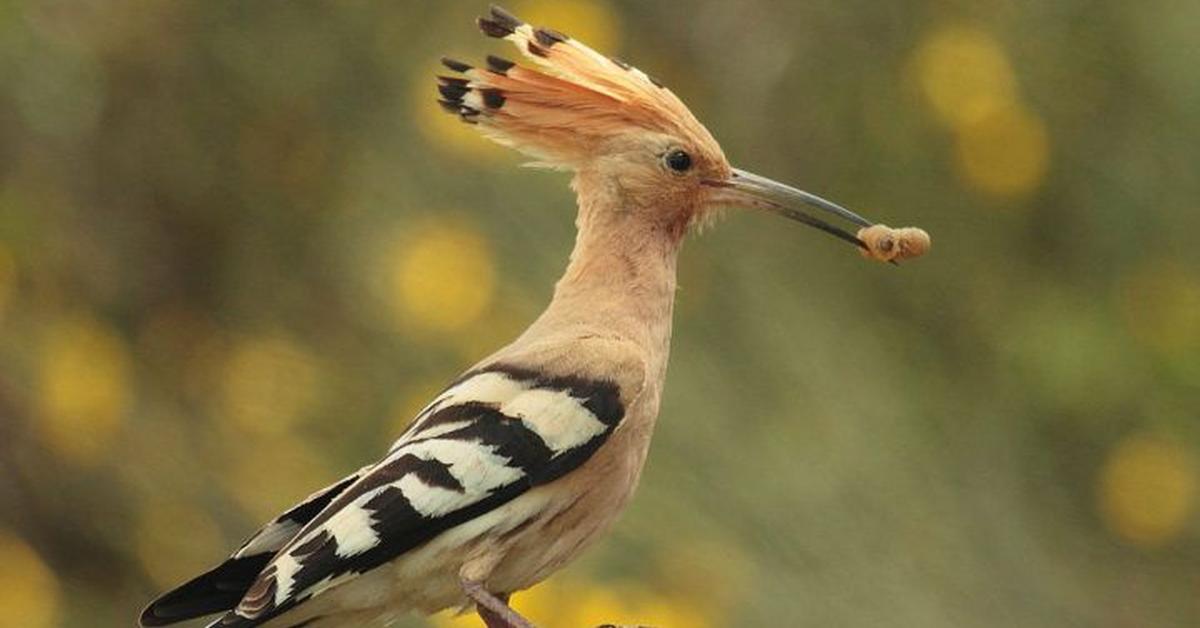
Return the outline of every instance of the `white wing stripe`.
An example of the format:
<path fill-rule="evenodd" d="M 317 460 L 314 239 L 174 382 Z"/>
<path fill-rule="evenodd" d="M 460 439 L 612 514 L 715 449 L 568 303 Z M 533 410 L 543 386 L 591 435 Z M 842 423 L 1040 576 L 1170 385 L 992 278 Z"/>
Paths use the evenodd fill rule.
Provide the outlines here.
<path fill-rule="evenodd" d="M 416 418 L 406 432 L 393 443 L 390 451 L 393 452 L 405 444 L 406 440 L 427 416 L 442 408 L 473 402 L 488 404 L 498 404 L 513 397 L 526 389 L 525 384 L 499 372 L 484 372 L 468 378 L 449 388 L 419 412 Z M 429 436 L 440 435 L 452 429 L 448 426 L 439 426 L 436 432 L 430 431 Z"/>
<path fill-rule="evenodd" d="M 574 397 L 564 391 L 543 389 L 534 389 L 520 393 L 500 406 L 500 413 L 523 420 L 527 427 L 538 434 L 555 455 L 581 445 L 606 431 L 607 427 Z"/>
<path fill-rule="evenodd" d="M 365 504 L 387 487 L 381 487 L 365 493 L 346 506 L 327 522 L 324 528 L 336 541 L 336 554 L 341 557 L 350 557 L 364 552 L 378 545 L 380 538 L 372 526 L 374 522 L 371 511 L 365 509 Z"/>
<path fill-rule="evenodd" d="M 273 564 L 275 567 L 276 588 L 274 597 L 276 605 L 281 604 L 290 597 L 295 575 L 300 570 L 300 565 L 296 558 L 290 553 L 283 553 L 277 556 Z"/>
<path fill-rule="evenodd" d="M 488 403 L 500 403 L 511 398 L 525 390 L 527 386 L 524 382 L 514 379 L 502 372 L 491 371 L 478 374 L 446 390 L 432 405 L 443 407 L 469 402 Z"/>
<path fill-rule="evenodd" d="M 425 418 L 442 409 L 470 403 L 496 406 L 505 415 L 522 420 L 528 428 L 538 434 L 555 455 L 583 444 L 609 429 L 582 402 L 567 391 L 553 388 L 530 387 L 530 382 L 519 380 L 503 372 L 489 371 L 471 377 L 450 388 L 422 411 L 412 428 L 393 445 L 393 452 L 403 448 L 407 437 L 417 430 Z M 419 432 L 422 438 L 438 437 L 469 425 L 470 421 L 456 421 L 430 427 Z"/>
<path fill-rule="evenodd" d="M 478 496 L 468 493 L 464 493 L 440 487 L 431 486 L 425 483 L 414 474 L 407 474 L 396 483 L 407 501 L 419 513 L 426 518 L 441 516 L 471 504 L 478 500 Z"/>
<path fill-rule="evenodd" d="M 424 460 L 436 460 L 447 465 L 451 473 L 464 488 L 464 494 L 478 496 L 498 487 L 513 482 L 524 475 L 520 469 L 508 466 L 509 459 L 494 453 L 493 448 L 475 443 L 449 439 L 434 439 L 420 441 L 404 445 L 391 454 L 384 464 L 408 453 Z"/>

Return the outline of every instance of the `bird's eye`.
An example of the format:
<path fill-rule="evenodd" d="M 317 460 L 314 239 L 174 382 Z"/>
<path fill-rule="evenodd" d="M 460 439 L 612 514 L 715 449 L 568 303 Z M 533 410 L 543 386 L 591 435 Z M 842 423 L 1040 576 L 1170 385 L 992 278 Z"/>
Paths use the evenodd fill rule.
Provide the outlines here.
<path fill-rule="evenodd" d="M 664 159 L 667 166 L 673 171 L 677 173 L 685 172 L 691 168 L 692 164 L 692 158 L 688 153 L 679 149 L 668 152 Z"/>

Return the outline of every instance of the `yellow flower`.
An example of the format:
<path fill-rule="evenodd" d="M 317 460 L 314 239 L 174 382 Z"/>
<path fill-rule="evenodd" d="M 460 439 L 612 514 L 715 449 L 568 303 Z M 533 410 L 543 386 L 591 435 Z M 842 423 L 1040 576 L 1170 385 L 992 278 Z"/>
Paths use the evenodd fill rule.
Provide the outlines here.
<path fill-rule="evenodd" d="M 273 434 L 278 434 L 291 428 L 320 398 L 323 379 L 317 359 L 306 349 L 296 342 L 281 335 L 273 335 L 244 339 L 231 351 L 224 369 L 223 406 L 219 416 L 237 430 Z"/>
<path fill-rule="evenodd" d="M 623 596 L 614 590 L 594 584 L 590 585 L 578 583 L 568 589 L 563 596 L 568 603 L 563 605 L 559 621 L 553 622 L 544 622 L 548 625 L 575 626 L 597 626 L 608 623 L 619 624 L 642 624 L 640 618 L 636 617 L 627 597 Z"/>
<path fill-rule="evenodd" d="M 588 628 L 605 624 L 632 625 L 659 628 L 706 628 L 712 624 L 697 607 L 685 600 L 656 594 L 632 583 L 601 584 L 568 577 L 550 580 L 515 595 L 511 603 L 512 607 L 536 625 L 567 628 Z M 447 612 L 433 617 L 430 621 L 438 628 L 477 628 L 483 625 L 473 611 L 460 616 Z"/>
<path fill-rule="evenodd" d="M 638 625 L 651 626 L 659 628 L 706 628 L 712 624 L 698 606 L 692 604 L 684 600 L 659 597 L 652 597 L 638 601 L 631 619 Z"/>
<path fill-rule="evenodd" d="M 1020 106 L 1010 105 L 997 108 L 957 129 L 956 147 L 959 169 L 966 181 L 980 191 L 998 197 L 1019 197 L 1034 191 L 1044 179 L 1049 160 L 1049 142 L 1043 122 L 1035 114 Z"/>
<path fill-rule="evenodd" d="M 48 568 L 35 551 L 20 539 L 0 528 L 0 585 L 0 628 L 49 628 L 57 625 L 61 595 L 59 584 L 53 572 Z"/>
<path fill-rule="evenodd" d="M 109 448 L 123 422 L 133 398 L 131 390 L 131 364 L 124 345 L 116 333 L 91 318 L 80 318 L 53 322 L 46 330 L 42 344 L 38 376 L 37 401 L 40 433 L 53 451 L 74 462 L 96 463 Z"/>
<path fill-rule="evenodd" d="M 492 302 L 495 282 L 492 258 L 489 243 L 481 233 L 468 225 L 440 223 L 415 230 L 393 246 L 392 278 L 394 307 L 403 325 L 409 325 L 419 332 L 455 332 L 479 320 L 487 311 Z"/>
<path fill-rule="evenodd" d="M 921 90 L 939 119 L 952 128 L 976 122 L 999 109 L 1012 106 L 1016 99 L 1016 82 L 1013 70 L 1001 45 L 987 32 L 977 28 L 961 25 L 950 25 L 942 27 L 924 40 L 914 53 L 911 66 Z"/>
<path fill-rule="evenodd" d="M 659 594 L 647 589 L 641 584 L 629 582 L 604 583 L 590 582 L 568 577 L 548 581 L 520 594 L 513 605 L 537 625 L 572 627 L 588 627 L 611 623 L 668 628 L 705 628 L 711 624 L 696 606 L 683 599 Z"/>
<path fill-rule="evenodd" d="M 920 90 L 939 120 L 955 133 L 957 166 L 967 184 L 986 194 L 1004 198 L 1024 196 L 1036 189 L 1043 180 L 1049 163 L 1049 139 L 1044 125 L 1039 117 L 1020 104 L 1015 73 L 1003 48 L 997 40 L 984 30 L 966 25 L 946 25 L 928 36 L 913 54 L 910 69 Z"/>
<path fill-rule="evenodd" d="M 1158 436 L 1136 435 L 1122 440 L 1110 454 L 1100 477 L 1098 496 L 1100 508 L 1107 524 L 1114 533 L 1132 544 L 1150 547 L 1161 545 L 1176 537 L 1182 529 L 1193 509 L 1197 482 L 1197 469 L 1194 458 L 1176 442 Z"/>

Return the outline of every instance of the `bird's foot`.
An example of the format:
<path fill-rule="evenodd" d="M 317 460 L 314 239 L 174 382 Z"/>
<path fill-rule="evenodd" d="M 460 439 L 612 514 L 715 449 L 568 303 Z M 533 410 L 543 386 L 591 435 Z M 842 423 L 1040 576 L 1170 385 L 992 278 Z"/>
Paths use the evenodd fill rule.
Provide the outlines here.
<path fill-rule="evenodd" d="M 508 595 L 495 595 L 486 590 L 482 584 L 475 581 L 463 580 L 462 585 L 464 592 L 476 605 L 477 612 L 488 628 L 536 628 L 533 624 L 519 614 L 507 604 Z"/>

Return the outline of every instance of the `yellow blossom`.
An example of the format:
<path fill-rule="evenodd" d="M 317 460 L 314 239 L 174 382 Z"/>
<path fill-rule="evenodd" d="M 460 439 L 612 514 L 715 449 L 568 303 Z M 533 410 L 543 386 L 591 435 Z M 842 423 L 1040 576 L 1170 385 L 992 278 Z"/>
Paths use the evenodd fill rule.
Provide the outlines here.
<path fill-rule="evenodd" d="M 1043 122 L 1034 113 L 1020 106 L 1006 106 L 993 110 L 957 129 L 956 146 L 959 169 L 965 180 L 973 187 L 989 195 L 1006 198 L 1023 196 L 1035 190 L 1044 179 L 1049 160 L 1049 141 Z"/>
<path fill-rule="evenodd" d="M 711 625 L 697 609 L 683 600 L 653 594 L 631 583 L 601 584 L 567 576 L 549 580 L 515 595 L 511 601 L 512 607 L 535 624 L 543 626 L 588 627 L 612 623 L 667 628 L 706 628 Z M 445 612 L 432 618 L 432 623 L 438 628 L 477 628 L 483 624 L 473 613 L 456 615 L 452 612 Z"/>
<path fill-rule="evenodd" d="M 0 628 L 49 628 L 58 625 L 58 621 L 61 593 L 59 584 L 53 572 L 42 560 L 35 551 L 19 538 L 0 529 L 0 608 Z"/>
<path fill-rule="evenodd" d="M 962 25 L 948 25 L 942 27 L 924 40 L 914 54 L 912 64 L 920 88 L 939 119 L 949 126 L 956 127 L 973 123 L 1001 108 L 1010 107 L 1016 100 L 1017 87 L 1013 70 L 1001 45 L 987 32 L 978 28 Z"/>
<path fill-rule="evenodd" d="M 50 448 L 60 455 L 75 462 L 93 463 L 99 460 L 109 448 L 124 420 L 133 397 L 131 390 L 131 364 L 124 344 L 114 331 L 89 318 L 82 317 L 51 323 L 44 332 L 38 375 L 38 417 L 40 432 Z"/>
<path fill-rule="evenodd" d="M 236 429 L 263 433 L 278 434 L 292 427 L 319 400 L 322 381 L 321 369 L 315 357 L 305 348 L 295 341 L 280 335 L 270 334 L 265 336 L 248 338 L 241 341 L 231 351 L 224 369 L 223 404 L 220 416 Z"/>
<path fill-rule="evenodd" d="M 1150 547 L 1164 544 L 1177 536 L 1193 510 L 1197 483 L 1195 459 L 1176 442 L 1159 436 L 1135 435 L 1120 442 L 1110 454 L 1100 477 L 1098 497 L 1101 511 L 1110 529 L 1119 536 L 1132 544 Z"/>
<path fill-rule="evenodd" d="M 418 331 L 455 332 L 475 322 L 486 313 L 493 299 L 495 280 L 490 246 L 483 234 L 466 224 L 439 223 L 416 229 L 393 246 L 392 278 L 394 306 L 403 325 L 410 325 Z"/>

